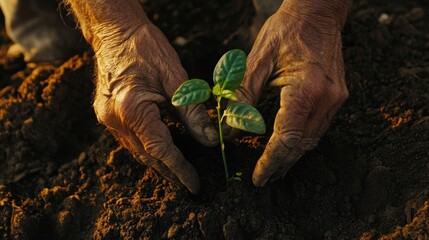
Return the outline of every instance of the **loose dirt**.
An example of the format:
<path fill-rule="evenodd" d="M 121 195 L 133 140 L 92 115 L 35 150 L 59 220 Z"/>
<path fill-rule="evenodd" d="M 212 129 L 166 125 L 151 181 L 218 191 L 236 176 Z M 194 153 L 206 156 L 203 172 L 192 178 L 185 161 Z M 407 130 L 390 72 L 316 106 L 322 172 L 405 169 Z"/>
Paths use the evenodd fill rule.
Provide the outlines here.
<path fill-rule="evenodd" d="M 232 172 L 243 172 L 243 179 L 224 188 L 222 164 L 218 148 L 207 148 L 200 145 L 189 136 L 170 106 L 162 105 L 163 119 L 170 129 L 175 142 L 201 175 L 202 191 L 195 197 L 162 179 L 154 170 L 141 165 L 132 158 L 96 120 L 91 104 L 92 100 L 94 70 L 91 51 L 76 55 L 59 66 L 39 65 L 27 66 L 21 58 L 10 59 L 5 56 L 6 49 L 11 44 L 2 28 L 0 38 L 0 239 L 286 239 L 429 239 L 429 3 L 421 1 L 361 0 L 353 3 L 343 34 L 344 57 L 350 97 L 338 114 L 317 148 L 307 153 L 289 172 L 286 177 L 263 188 L 255 188 L 250 181 L 253 168 L 264 148 L 269 136 L 244 135 L 231 141 L 227 147 Z M 254 11 L 247 0 L 227 1 L 160 1 L 143 2 L 150 17 L 169 38 L 178 52 L 190 76 L 208 79 L 219 56 L 240 43 L 240 26 L 249 25 Z M 270 129 L 278 104 L 277 89 L 267 89 L 266 96 L 259 106 Z"/>

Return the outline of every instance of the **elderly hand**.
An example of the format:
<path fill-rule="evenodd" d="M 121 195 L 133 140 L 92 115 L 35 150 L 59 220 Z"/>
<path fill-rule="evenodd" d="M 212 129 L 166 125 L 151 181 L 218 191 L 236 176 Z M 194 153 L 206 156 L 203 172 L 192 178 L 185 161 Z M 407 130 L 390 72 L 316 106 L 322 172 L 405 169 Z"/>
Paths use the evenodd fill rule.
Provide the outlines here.
<path fill-rule="evenodd" d="M 242 86 L 238 91 L 239 99 L 254 105 L 257 103 L 264 87 L 268 83 L 281 88 L 280 95 L 280 107 L 275 120 L 273 133 L 262 155 L 256 165 L 253 175 L 254 186 L 264 186 L 270 178 L 275 179 L 285 175 L 292 165 L 306 152 L 314 148 L 327 129 L 335 113 L 348 97 L 348 93 L 344 77 L 343 59 L 341 49 L 341 30 L 347 14 L 348 2 L 343 0 L 333 1 L 297 0 L 285 1 L 278 11 L 267 20 L 260 31 L 258 36 L 248 57 L 247 71 Z"/>
<path fill-rule="evenodd" d="M 187 74 L 181 65 L 178 56 L 163 34 L 150 21 L 118 33 L 112 33 L 98 34 L 107 38 L 100 40 L 95 49 L 97 64 L 98 76 L 94 107 L 98 120 L 105 125 L 109 130 L 133 155 L 140 162 L 154 168 L 167 179 L 175 183 L 186 186 L 193 194 L 199 191 L 199 179 L 197 173 L 190 163 L 186 161 L 179 149 L 174 145 L 168 129 L 163 123 L 156 103 L 170 98 L 181 83 L 188 79 Z M 218 144 L 218 137 L 205 108 L 201 104 L 178 108 L 179 113 L 192 135 L 203 144 L 211 146 Z"/>

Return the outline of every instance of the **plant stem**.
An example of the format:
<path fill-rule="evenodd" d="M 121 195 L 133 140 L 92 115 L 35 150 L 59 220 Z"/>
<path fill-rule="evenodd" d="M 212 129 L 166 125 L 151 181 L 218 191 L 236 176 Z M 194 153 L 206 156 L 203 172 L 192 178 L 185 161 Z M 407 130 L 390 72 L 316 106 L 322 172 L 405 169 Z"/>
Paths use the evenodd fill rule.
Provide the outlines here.
<path fill-rule="evenodd" d="M 225 147 L 223 138 L 222 125 L 222 121 L 223 119 L 221 115 L 221 97 L 218 97 L 217 100 L 217 105 L 216 110 L 217 108 L 218 125 L 219 137 L 221 149 L 222 156 L 225 173 L 226 181 L 227 186 L 229 181 L 229 176 L 226 158 L 225 153 Z"/>

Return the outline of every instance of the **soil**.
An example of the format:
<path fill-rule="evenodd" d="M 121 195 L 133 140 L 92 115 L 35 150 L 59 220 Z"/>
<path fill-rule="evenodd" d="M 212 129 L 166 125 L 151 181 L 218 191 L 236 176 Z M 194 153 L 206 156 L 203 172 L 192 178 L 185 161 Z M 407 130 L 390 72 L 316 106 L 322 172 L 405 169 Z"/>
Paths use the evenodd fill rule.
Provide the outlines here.
<path fill-rule="evenodd" d="M 269 136 L 244 135 L 227 144 L 231 172 L 243 172 L 243 177 L 226 188 L 223 182 L 223 169 L 218 148 L 205 148 L 191 138 L 169 106 L 162 106 L 163 118 L 171 130 L 175 142 L 201 175 L 202 192 L 194 196 L 162 179 L 154 170 L 141 165 L 97 122 L 91 106 L 94 70 L 91 51 L 74 56 L 59 66 L 41 65 L 26 65 L 21 58 L 10 59 L 5 56 L 5 51 L 11 43 L 2 28 L 0 39 L 0 238 L 7 239 L 288 239 L 429 239 L 429 2 L 414 0 L 406 1 L 393 0 L 361 1 L 353 3 L 343 34 L 343 48 L 350 97 L 338 114 L 317 148 L 309 152 L 290 170 L 285 178 L 256 189 L 251 182 L 252 169 L 264 148 Z M 209 79 L 213 66 L 222 53 L 238 45 L 240 26 L 248 26 L 254 13 L 249 1 L 174 1 L 161 0 L 143 2 L 147 13 L 169 38 L 178 52 L 189 75 Z M 259 106 L 270 129 L 278 103 L 277 89 L 267 89 L 267 95 Z"/>

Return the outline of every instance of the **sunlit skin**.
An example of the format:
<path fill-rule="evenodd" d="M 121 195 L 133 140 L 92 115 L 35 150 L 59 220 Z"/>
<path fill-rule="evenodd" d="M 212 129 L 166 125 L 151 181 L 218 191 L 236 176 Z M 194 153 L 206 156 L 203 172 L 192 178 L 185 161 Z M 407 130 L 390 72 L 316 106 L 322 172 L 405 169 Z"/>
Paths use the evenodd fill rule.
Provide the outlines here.
<path fill-rule="evenodd" d="M 262 156 L 257 162 L 253 175 L 253 181 L 256 186 L 264 186 L 269 180 L 284 176 L 293 164 L 307 151 L 315 147 L 338 109 L 349 96 L 344 79 L 344 71 L 341 47 L 341 30 L 346 19 L 349 2 L 345 0 L 322 1 L 318 0 L 288 0 L 283 2 L 279 10 L 266 21 L 259 34 L 248 57 L 247 73 L 243 84 L 238 93 L 240 100 L 256 104 L 265 85 L 270 83 L 281 88 L 281 106 L 277 114 L 273 133 Z M 68 0 L 79 22 L 85 37 L 95 51 L 98 69 L 98 77 L 94 108 L 99 119 L 134 156 L 138 160 L 156 169 L 168 179 L 184 185 L 193 193 L 198 192 L 200 186 L 198 175 L 173 143 L 167 128 L 160 120 L 159 112 L 155 103 L 170 98 L 178 86 L 188 78 L 177 55 L 163 34 L 149 20 L 137 0 L 90 0 L 86 1 Z M 202 143 L 209 146 L 216 145 L 218 137 L 203 106 L 194 106 L 179 110 L 183 119 L 193 136 Z"/>
<path fill-rule="evenodd" d="M 271 179 L 276 179 L 285 175 L 290 168 L 305 152 L 314 148 L 327 129 L 335 113 L 348 97 L 348 92 L 344 78 L 344 66 L 342 54 L 341 30 L 345 22 L 349 5 L 349 1 L 285 0 L 277 12 L 272 15 L 265 23 L 259 33 L 248 58 L 247 70 L 243 84 L 238 93 L 239 98 L 254 105 L 258 102 L 265 84 L 269 84 L 280 87 L 280 108 L 276 116 L 273 133 L 262 155 L 256 165 L 253 175 L 254 186 L 263 186 Z"/>
<path fill-rule="evenodd" d="M 348 93 L 344 78 L 344 67 L 341 49 L 341 31 L 346 19 L 350 0 L 285 0 L 280 7 L 263 25 L 248 57 L 247 70 L 243 84 L 237 91 L 239 100 L 256 105 L 265 86 L 271 84 L 280 88 L 280 108 L 277 114 L 272 135 L 261 157 L 257 162 L 253 175 L 253 183 L 259 187 L 263 186 L 271 179 L 276 179 L 285 175 L 290 168 L 305 152 L 314 148 L 327 129 L 334 115 L 347 98 Z M 129 150 L 138 161 L 154 168 L 166 178 L 180 186 L 185 186 L 192 193 L 198 193 L 200 186 L 199 178 L 196 171 L 173 143 L 168 129 L 162 122 L 156 103 L 170 99 L 181 83 L 188 79 L 187 73 L 182 66 L 178 56 L 164 35 L 148 18 L 138 0 L 68 0 L 68 4 L 72 10 L 87 41 L 95 52 L 97 71 L 96 92 L 94 102 L 94 107 L 98 120 L 105 125 L 121 144 Z M 218 135 L 203 105 L 178 108 L 179 113 L 193 137 L 203 144 L 209 146 L 218 145 Z"/>

